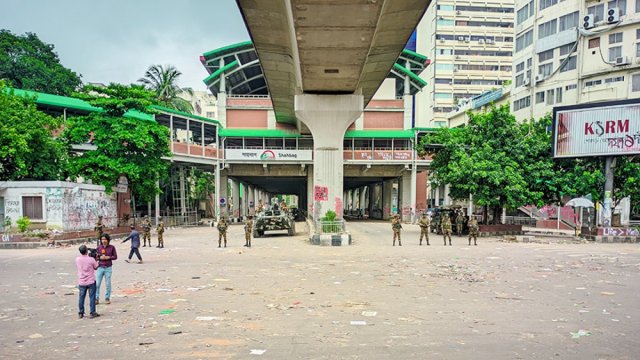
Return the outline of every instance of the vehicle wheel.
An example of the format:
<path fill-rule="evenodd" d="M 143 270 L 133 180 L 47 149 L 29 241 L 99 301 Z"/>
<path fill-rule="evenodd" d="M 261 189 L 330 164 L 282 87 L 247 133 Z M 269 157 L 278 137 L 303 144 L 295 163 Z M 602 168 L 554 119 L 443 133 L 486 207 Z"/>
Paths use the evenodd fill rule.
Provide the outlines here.
<path fill-rule="evenodd" d="M 258 237 L 260 237 L 264 236 L 264 231 L 258 231 Z"/>
<path fill-rule="evenodd" d="M 253 237 L 255 238 L 259 238 L 260 236 L 258 231 L 253 231 Z"/>
<path fill-rule="evenodd" d="M 289 230 L 288 228 L 288 236 L 295 236 L 295 230 L 294 228 L 290 228 Z"/>

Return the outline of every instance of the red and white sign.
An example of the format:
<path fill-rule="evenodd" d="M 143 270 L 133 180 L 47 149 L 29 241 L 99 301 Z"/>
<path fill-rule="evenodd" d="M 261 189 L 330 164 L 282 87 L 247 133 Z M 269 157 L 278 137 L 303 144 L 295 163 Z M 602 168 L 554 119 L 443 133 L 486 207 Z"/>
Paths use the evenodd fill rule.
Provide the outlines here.
<path fill-rule="evenodd" d="M 554 108 L 554 124 L 553 128 L 554 146 L 554 157 L 580 157 L 640 154 L 640 99 L 612 102 L 588 104 Z"/>
<path fill-rule="evenodd" d="M 328 187 L 322 186 L 315 186 L 314 191 L 314 200 L 317 201 L 328 201 Z"/>

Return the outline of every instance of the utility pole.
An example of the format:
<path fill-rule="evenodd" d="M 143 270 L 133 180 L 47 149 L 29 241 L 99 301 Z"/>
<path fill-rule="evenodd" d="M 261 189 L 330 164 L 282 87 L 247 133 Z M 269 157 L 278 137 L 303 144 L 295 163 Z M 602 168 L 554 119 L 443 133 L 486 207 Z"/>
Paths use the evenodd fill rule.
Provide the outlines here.
<path fill-rule="evenodd" d="M 603 227 L 611 227 L 612 223 L 612 194 L 614 182 L 614 176 L 613 169 L 615 165 L 615 158 L 612 156 L 606 156 L 605 159 L 605 186 L 604 191 L 603 214 Z"/>

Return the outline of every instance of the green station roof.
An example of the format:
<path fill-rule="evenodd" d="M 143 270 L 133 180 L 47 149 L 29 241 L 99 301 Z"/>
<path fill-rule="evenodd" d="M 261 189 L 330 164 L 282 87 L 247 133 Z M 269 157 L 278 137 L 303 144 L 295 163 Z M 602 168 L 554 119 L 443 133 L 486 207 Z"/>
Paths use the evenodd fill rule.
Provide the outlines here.
<path fill-rule="evenodd" d="M 350 130 L 345 133 L 344 138 L 414 138 L 414 130 Z"/>
<path fill-rule="evenodd" d="M 249 129 L 251 128 L 243 129 L 238 128 L 230 129 L 221 129 L 218 134 L 222 137 L 253 137 L 276 138 L 297 138 L 301 137 L 301 134 L 282 130 L 278 129 Z"/>

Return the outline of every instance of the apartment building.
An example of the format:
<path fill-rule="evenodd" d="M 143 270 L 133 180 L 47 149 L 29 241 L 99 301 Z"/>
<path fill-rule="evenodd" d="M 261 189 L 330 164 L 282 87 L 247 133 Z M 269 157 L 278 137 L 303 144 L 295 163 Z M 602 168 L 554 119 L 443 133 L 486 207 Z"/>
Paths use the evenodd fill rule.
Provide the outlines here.
<path fill-rule="evenodd" d="M 448 114 L 455 109 L 460 100 L 476 96 L 486 91 L 501 87 L 504 82 L 511 79 L 514 32 L 514 0 L 474 1 L 445 1 L 432 2 L 417 29 L 416 52 L 424 54 L 432 60 L 432 64 L 420 76 L 427 81 L 427 85 L 422 92 L 416 95 L 416 126 L 435 127 L 448 126 Z"/>
<path fill-rule="evenodd" d="M 518 120 L 541 117 L 551 112 L 554 106 L 633 98 L 640 97 L 640 0 L 587 1 L 581 0 L 516 0 L 516 20 L 513 62 L 513 77 L 511 94 L 512 110 Z"/>

